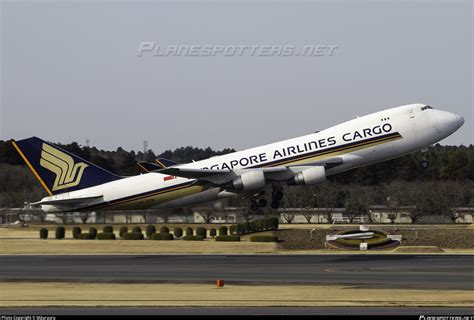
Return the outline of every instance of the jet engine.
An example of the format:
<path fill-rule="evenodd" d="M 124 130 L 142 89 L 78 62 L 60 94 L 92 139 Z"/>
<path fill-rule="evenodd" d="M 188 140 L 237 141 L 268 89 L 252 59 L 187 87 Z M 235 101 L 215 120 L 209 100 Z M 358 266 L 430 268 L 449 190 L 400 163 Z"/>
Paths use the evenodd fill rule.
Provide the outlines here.
<path fill-rule="evenodd" d="M 233 180 L 232 184 L 234 189 L 246 191 L 264 189 L 266 182 L 265 177 L 263 171 L 257 170 L 253 170 L 251 171 L 245 172 L 238 177 Z"/>
<path fill-rule="evenodd" d="M 322 166 L 315 166 L 310 168 L 302 170 L 302 171 L 295 174 L 294 177 L 288 180 L 288 185 L 312 185 L 321 183 L 326 181 L 326 177 L 325 168 Z"/>

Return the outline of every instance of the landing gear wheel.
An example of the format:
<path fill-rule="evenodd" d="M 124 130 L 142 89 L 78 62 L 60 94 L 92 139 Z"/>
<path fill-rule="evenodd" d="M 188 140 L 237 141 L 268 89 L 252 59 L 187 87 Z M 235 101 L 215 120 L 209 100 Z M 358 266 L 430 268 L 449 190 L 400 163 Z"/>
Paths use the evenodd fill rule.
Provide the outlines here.
<path fill-rule="evenodd" d="M 278 209 L 279 207 L 279 202 L 277 201 L 272 201 L 271 206 L 272 209 Z"/>
<path fill-rule="evenodd" d="M 421 150 L 422 154 L 423 155 L 422 160 L 420 164 L 423 169 L 427 169 L 429 167 L 429 163 L 427 159 L 426 161 L 426 154 L 428 150 L 428 148 L 425 148 Z"/>
<path fill-rule="evenodd" d="M 263 199 L 259 199 L 258 202 L 257 201 L 259 207 L 265 207 L 267 205 L 267 201 L 266 200 L 262 198 Z"/>
<path fill-rule="evenodd" d="M 421 162 L 421 166 L 423 169 L 427 169 L 429 166 L 429 162 L 426 160 L 422 160 Z"/>
<path fill-rule="evenodd" d="M 283 192 L 279 191 L 274 192 L 276 191 L 274 191 L 272 194 L 272 198 L 277 201 L 281 200 L 283 197 Z"/>

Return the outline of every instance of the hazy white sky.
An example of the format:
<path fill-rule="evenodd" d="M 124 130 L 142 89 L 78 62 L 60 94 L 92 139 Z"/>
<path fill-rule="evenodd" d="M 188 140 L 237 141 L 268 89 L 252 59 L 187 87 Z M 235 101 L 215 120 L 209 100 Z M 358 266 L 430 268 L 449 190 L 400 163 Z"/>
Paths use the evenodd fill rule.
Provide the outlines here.
<path fill-rule="evenodd" d="M 226 147 L 241 149 L 306 134 L 384 108 L 419 102 L 463 115 L 466 121 L 464 126 L 442 144 L 474 144 L 472 88 L 472 22 L 473 10 L 471 1 L 351 1 L 347 3 L 336 1 L 226 1 L 168 1 L 107 1 L 103 2 L 63 1 L 3 1 L 1 7 L 1 104 L 0 139 L 20 139 L 35 135 L 51 141 L 66 143 L 76 141 L 82 144 L 89 138 L 90 144 L 105 149 L 141 149 L 143 140 L 148 140 L 150 148 L 157 152 L 188 145 L 220 149 Z M 141 41 L 153 42 L 161 47 L 176 45 L 287 45 L 301 48 L 307 45 L 337 45 L 333 55 L 313 56 L 154 56 L 149 51 L 137 57 L 137 50 Z"/>

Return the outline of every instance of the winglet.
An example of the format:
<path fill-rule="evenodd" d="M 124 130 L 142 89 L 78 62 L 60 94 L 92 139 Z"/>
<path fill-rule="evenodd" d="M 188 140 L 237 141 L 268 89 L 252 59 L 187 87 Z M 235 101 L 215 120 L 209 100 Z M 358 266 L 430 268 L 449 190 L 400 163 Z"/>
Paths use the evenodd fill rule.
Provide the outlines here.
<path fill-rule="evenodd" d="M 166 168 L 174 166 L 178 164 L 178 163 L 168 159 L 164 158 L 158 158 L 154 160 L 160 167 L 161 168 Z"/>
<path fill-rule="evenodd" d="M 142 172 L 145 173 L 161 169 L 163 168 L 159 165 L 154 163 L 143 161 L 141 161 L 137 163 L 137 164 Z"/>

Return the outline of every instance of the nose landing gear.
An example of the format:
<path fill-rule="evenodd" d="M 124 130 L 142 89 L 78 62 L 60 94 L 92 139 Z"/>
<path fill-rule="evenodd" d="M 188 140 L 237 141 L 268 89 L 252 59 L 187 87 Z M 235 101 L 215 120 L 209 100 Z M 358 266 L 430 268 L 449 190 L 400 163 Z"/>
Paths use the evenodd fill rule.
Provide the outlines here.
<path fill-rule="evenodd" d="M 420 164 L 423 169 L 427 169 L 429 166 L 429 162 L 426 158 L 426 153 L 428 150 L 428 148 L 425 148 L 421 150 L 423 157 L 421 162 L 420 163 Z"/>
<path fill-rule="evenodd" d="M 423 169 L 427 169 L 429 166 L 429 161 L 425 160 L 422 160 L 421 162 L 421 166 Z"/>

